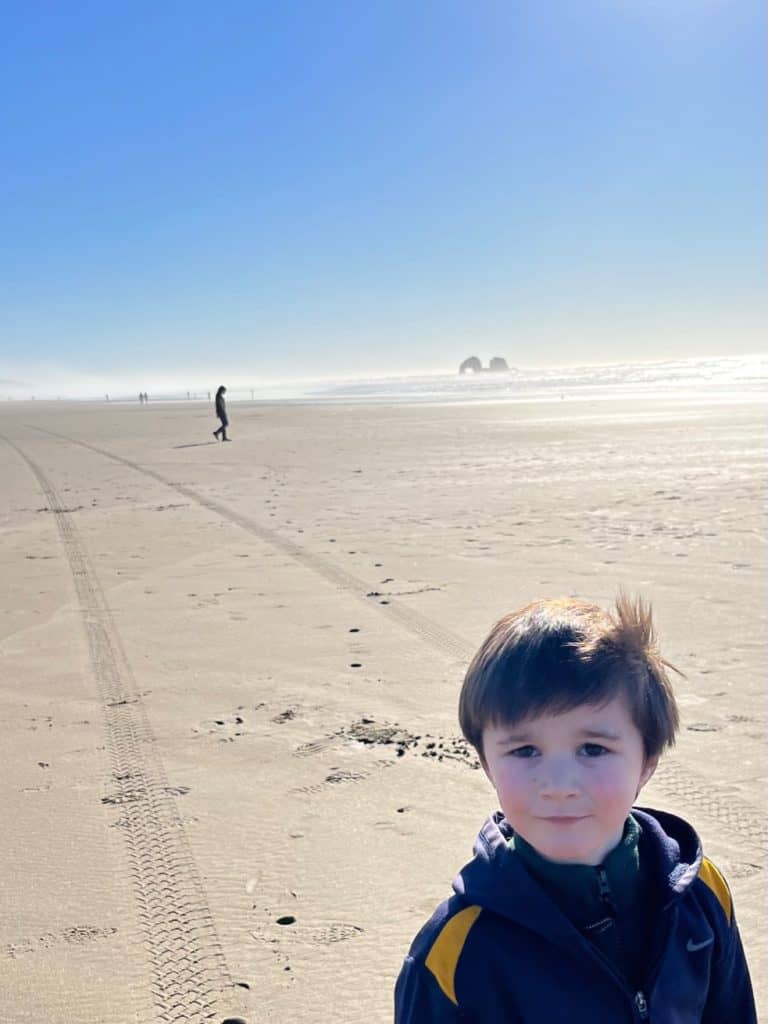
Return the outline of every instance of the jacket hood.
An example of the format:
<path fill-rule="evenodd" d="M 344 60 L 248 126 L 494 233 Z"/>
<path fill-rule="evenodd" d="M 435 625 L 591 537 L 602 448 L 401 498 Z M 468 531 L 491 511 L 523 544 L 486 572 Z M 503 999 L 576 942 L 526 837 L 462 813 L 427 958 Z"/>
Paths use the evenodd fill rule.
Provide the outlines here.
<path fill-rule="evenodd" d="M 545 932 L 550 939 L 567 941 L 572 934 L 572 925 L 527 871 L 521 860 L 507 844 L 514 831 L 499 810 L 487 819 L 474 844 L 474 857 L 453 880 L 453 890 L 468 903 L 477 905 L 512 919 L 528 928 Z M 693 828 L 681 819 L 671 814 L 650 809 L 632 808 L 631 812 L 641 829 L 639 844 L 641 861 L 653 876 L 660 888 L 664 907 L 674 903 L 695 880 L 702 862 L 701 843 Z"/>

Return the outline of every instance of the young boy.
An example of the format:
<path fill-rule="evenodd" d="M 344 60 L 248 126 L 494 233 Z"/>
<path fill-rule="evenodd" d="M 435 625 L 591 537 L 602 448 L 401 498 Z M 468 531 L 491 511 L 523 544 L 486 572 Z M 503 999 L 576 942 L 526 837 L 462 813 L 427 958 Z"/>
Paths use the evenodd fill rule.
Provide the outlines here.
<path fill-rule="evenodd" d="M 631 806 L 666 748 L 673 744 L 679 716 L 664 662 L 656 647 L 649 607 L 621 596 L 613 613 L 577 600 L 537 601 L 500 620 L 469 666 L 460 696 L 459 722 L 496 791 L 501 810 L 487 820 L 475 844 L 474 858 L 453 881 L 454 895 L 443 903 L 415 938 L 396 985 L 396 1024 L 469 1021 L 502 1024 L 757 1024 L 752 989 L 727 885 L 716 867 L 704 857 L 694 828 L 675 815 Z"/>

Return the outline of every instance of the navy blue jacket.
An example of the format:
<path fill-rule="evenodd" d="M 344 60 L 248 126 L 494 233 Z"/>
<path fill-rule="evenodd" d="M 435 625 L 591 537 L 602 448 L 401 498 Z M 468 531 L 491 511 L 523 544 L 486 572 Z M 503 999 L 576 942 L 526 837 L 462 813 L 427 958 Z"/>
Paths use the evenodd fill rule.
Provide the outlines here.
<path fill-rule="evenodd" d="M 442 903 L 415 939 L 398 978 L 395 995 L 395 1024 L 452 1024 L 456 1022 L 492 1022 L 496 1024 L 680 1024 L 757 1024 L 751 985 L 727 885 L 715 866 L 703 856 L 698 836 L 685 821 L 668 813 L 632 809 L 640 828 L 640 861 L 658 884 L 658 922 L 649 952 L 647 976 L 641 990 L 634 991 L 610 960 L 568 920 L 507 845 L 512 831 L 500 812 L 488 819 L 475 843 L 473 860 L 453 879 L 454 896 Z"/>

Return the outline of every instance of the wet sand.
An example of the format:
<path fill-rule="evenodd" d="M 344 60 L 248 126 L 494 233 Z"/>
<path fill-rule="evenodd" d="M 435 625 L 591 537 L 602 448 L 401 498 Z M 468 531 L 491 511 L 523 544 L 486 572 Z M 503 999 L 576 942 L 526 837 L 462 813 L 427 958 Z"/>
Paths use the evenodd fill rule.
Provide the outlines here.
<path fill-rule="evenodd" d="M 684 718 L 679 743 L 640 801 L 688 816 L 730 882 L 760 1004 L 767 1011 L 765 915 L 765 535 L 760 515 L 765 473 L 765 419 L 758 406 L 629 400 L 618 402 L 432 407 L 368 407 L 231 404 L 231 445 L 214 442 L 212 409 L 205 405 L 9 403 L 0 408 L 0 578 L 0 744 L 5 772 L 0 837 L 0 984 L 8 1020 L 77 1024 L 202 1020 L 384 1022 L 391 1019 L 392 987 L 409 942 L 470 854 L 475 833 L 494 804 L 492 792 L 458 734 L 456 700 L 466 662 L 497 616 L 534 597 L 573 593 L 605 604 L 622 585 L 652 599 L 665 654 L 686 674 L 677 687 Z"/>

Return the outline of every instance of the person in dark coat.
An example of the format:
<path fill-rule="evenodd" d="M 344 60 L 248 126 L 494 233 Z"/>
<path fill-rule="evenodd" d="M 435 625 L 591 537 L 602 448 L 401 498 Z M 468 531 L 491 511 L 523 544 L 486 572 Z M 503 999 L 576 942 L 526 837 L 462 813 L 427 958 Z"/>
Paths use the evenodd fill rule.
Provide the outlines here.
<path fill-rule="evenodd" d="M 214 437 L 219 438 L 223 441 L 229 441 L 226 431 L 229 424 L 227 415 L 225 399 L 226 387 L 222 385 L 217 390 L 215 400 L 216 415 L 220 421 L 221 426 L 212 432 Z"/>

